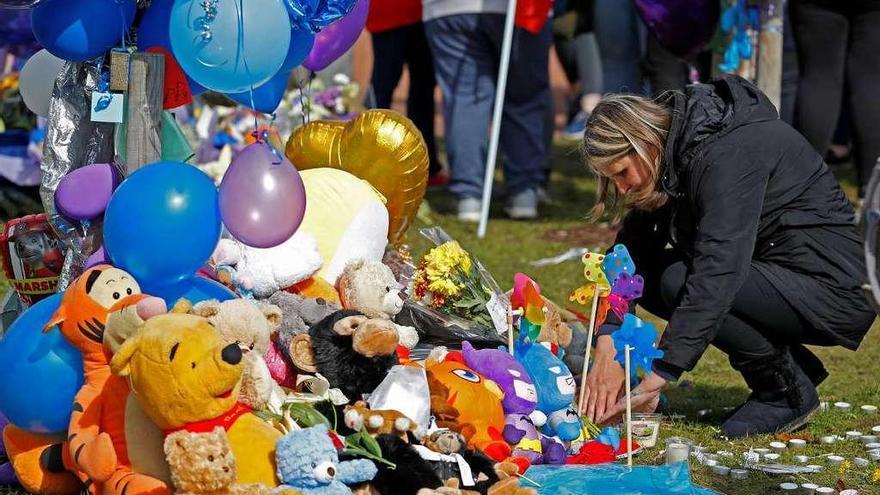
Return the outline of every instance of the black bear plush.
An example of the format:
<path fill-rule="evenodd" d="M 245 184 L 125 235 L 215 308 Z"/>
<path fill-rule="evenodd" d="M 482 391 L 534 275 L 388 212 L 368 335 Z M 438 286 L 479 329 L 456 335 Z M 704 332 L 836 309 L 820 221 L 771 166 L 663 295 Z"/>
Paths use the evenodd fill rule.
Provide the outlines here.
<path fill-rule="evenodd" d="M 296 366 L 306 372 L 319 373 L 327 379 L 331 387 L 340 389 L 351 403 L 361 400 L 363 395 L 372 392 L 381 382 L 393 366 L 399 364 L 396 352 L 399 341 L 397 331 L 391 320 L 371 319 L 356 311 L 344 309 L 333 313 L 311 327 L 308 335 L 297 335 L 291 344 L 292 358 Z"/>

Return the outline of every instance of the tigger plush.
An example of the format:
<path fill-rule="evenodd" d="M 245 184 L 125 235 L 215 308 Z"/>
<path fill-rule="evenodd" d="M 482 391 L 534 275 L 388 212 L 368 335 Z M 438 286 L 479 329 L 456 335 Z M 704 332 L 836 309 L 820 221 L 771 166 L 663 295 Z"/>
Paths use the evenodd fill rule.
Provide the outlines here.
<path fill-rule="evenodd" d="M 46 330 L 58 325 L 63 336 L 82 353 L 85 383 L 76 395 L 68 431 L 68 449 L 65 453 L 65 463 L 84 483 L 92 494 L 144 494 L 157 495 L 170 494 L 171 490 L 163 481 L 132 471 L 125 438 L 125 424 L 126 404 L 130 389 L 126 380 L 112 374 L 109 366 L 110 356 L 103 343 L 104 329 L 109 314 L 119 312 L 134 312 L 143 319 L 166 311 L 163 300 L 142 294 L 136 281 L 125 271 L 106 265 L 98 265 L 82 274 L 64 294 L 60 307 L 46 325 Z"/>

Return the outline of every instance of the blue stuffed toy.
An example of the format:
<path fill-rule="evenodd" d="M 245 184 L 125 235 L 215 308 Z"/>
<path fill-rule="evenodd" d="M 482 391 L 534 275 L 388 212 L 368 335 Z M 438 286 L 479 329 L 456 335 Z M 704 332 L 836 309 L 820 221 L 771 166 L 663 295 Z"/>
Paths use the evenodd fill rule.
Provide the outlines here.
<path fill-rule="evenodd" d="M 515 356 L 526 370 L 536 387 L 538 400 L 537 409 L 547 415 L 547 421 L 543 429 L 544 433 L 549 436 L 555 436 L 564 441 L 574 441 L 581 435 L 582 423 L 580 417 L 572 406 L 575 396 L 575 381 L 569 369 L 562 359 L 545 346 L 539 343 L 531 343 L 520 341 L 515 344 Z"/>
<path fill-rule="evenodd" d="M 353 491 L 345 484 L 354 484 L 372 480 L 377 473 L 377 468 L 370 460 L 360 459 L 341 462 L 326 425 L 321 424 L 308 428 L 291 432 L 279 439 L 276 446 L 277 473 L 285 488 L 291 488 L 299 491 L 306 495 L 350 495 Z"/>

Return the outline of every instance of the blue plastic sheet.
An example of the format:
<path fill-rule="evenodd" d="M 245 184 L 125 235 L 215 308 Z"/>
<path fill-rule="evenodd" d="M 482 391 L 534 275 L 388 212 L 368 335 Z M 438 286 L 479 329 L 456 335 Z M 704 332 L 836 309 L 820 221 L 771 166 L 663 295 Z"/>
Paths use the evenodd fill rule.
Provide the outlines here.
<path fill-rule="evenodd" d="M 590 466 L 572 465 L 563 466 L 541 465 L 532 466 L 524 475 L 542 486 L 536 488 L 540 495 L 720 495 L 715 492 L 692 484 L 688 464 L 683 462 L 673 465 L 651 466 L 635 466 L 631 468 L 616 464 L 607 464 Z M 523 486 L 534 486 L 525 480 L 520 480 Z"/>

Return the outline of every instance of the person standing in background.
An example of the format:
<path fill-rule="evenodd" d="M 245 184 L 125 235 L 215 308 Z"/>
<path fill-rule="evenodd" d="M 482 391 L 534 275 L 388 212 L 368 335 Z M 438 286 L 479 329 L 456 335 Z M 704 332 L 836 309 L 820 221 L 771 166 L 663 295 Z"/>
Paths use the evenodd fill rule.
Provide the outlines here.
<path fill-rule="evenodd" d="M 405 64 L 409 69 L 409 92 L 407 102 L 407 115 L 422 133 L 427 145 L 429 156 L 429 185 L 445 185 L 448 180 L 438 159 L 434 129 L 434 89 L 436 85 L 431 52 L 428 45 L 422 20 L 422 9 L 421 0 L 372 0 L 366 24 L 367 30 L 372 34 L 373 60 L 372 85 L 376 108 L 391 108 L 393 93 L 401 78 Z"/>
<path fill-rule="evenodd" d="M 446 145 L 450 169 L 450 189 L 458 200 L 458 218 L 464 221 L 479 222 L 489 128 L 494 102 L 508 0 L 422 0 L 425 29 L 434 59 L 435 74 L 443 93 Z M 517 28 L 514 34 L 501 127 L 500 143 L 508 201 L 506 211 L 511 218 L 524 219 L 537 218 L 538 189 L 545 181 L 545 168 L 548 151 L 545 140 L 546 110 L 551 105 L 548 66 L 552 33 L 548 21 L 552 0 L 519 0 L 517 12 Z"/>
<path fill-rule="evenodd" d="M 880 84 L 880 0 L 855 0 L 847 2 L 824 0 L 793 0 L 790 7 L 791 19 L 798 51 L 799 75 L 795 121 L 796 127 L 823 157 L 831 144 L 840 113 L 845 80 L 849 90 L 853 159 L 858 175 L 860 198 L 864 197 L 865 189 L 875 163 L 880 155 L 880 98 L 876 97 Z"/>

